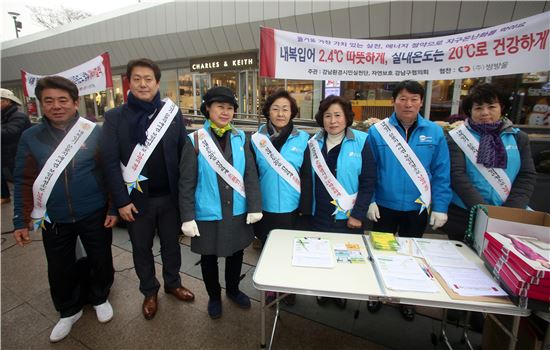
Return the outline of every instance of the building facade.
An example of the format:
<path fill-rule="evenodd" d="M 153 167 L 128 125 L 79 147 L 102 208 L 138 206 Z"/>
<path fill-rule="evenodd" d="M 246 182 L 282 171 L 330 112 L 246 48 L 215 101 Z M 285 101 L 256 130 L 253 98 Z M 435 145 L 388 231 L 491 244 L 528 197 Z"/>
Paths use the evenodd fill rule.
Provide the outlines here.
<path fill-rule="evenodd" d="M 126 63 L 131 59 L 147 57 L 156 61 L 162 69 L 161 94 L 177 102 L 185 114 L 197 114 L 203 93 L 210 87 L 223 85 L 233 89 L 239 100 L 241 118 L 256 117 L 264 98 L 276 89 L 285 88 L 296 98 L 300 109 L 298 118 L 313 119 L 318 103 L 326 94 L 337 93 L 352 100 L 357 120 L 385 116 L 392 112 L 391 97 L 392 82 L 383 83 L 344 81 L 339 82 L 262 78 L 258 73 L 259 28 L 263 26 L 294 32 L 333 37 L 367 39 L 400 39 L 442 36 L 484 28 L 520 19 L 550 10 L 550 1 L 287 1 L 210 1 L 169 1 L 145 3 L 71 23 L 67 25 L 2 43 L 1 58 L 2 86 L 13 90 L 23 99 L 20 69 L 43 76 L 66 70 L 105 52 L 110 52 L 114 89 L 81 97 L 81 114 L 101 117 L 105 110 L 123 103 L 127 88 L 124 75 Z M 536 105 L 550 105 L 550 89 L 547 72 L 532 72 L 524 74 L 467 79 L 423 82 L 430 92 L 425 102 L 424 113 L 433 120 L 444 120 L 450 115 L 460 113 L 459 102 L 471 86 L 481 81 L 495 81 L 516 97 L 510 116 L 517 124 L 536 123 L 528 118 Z M 26 108 L 31 115 L 39 115 L 39 110 L 33 100 L 26 100 Z"/>

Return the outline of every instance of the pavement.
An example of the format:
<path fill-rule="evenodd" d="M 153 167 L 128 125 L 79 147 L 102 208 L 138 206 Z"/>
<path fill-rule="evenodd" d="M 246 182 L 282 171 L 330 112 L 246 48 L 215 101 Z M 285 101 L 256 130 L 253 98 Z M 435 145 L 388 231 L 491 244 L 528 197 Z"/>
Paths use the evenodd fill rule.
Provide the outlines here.
<path fill-rule="evenodd" d="M 198 263 L 200 256 L 191 252 L 188 238 L 181 243 L 182 263 L 180 271 L 183 285 L 195 292 L 196 298 L 193 303 L 184 303 L 164 293 L 162 287 L 159 293 L 159 311 L 152 321 L 145 320 L 141 312 L 143 297 L 138 288 L 138 280 L 133 265 L 132 250 L 127 231 L 118 227 L 114 229 L 112 250 L 115 269 L 115 278 L 109 299 L 114 309 L 114 318 L 109 323 L 99 324 L 92 306 L 86 306 L 82 317 L 75 325 L 67 338 L 56 344 L 49 343 L 49 335 L 59 316 L 52 304 L 47 277 L 47 265 L 40 233 L 32 233 L 33 242 L 25 247 L 17 246 L 11 232 L 12 204 L 2 204 L 1 217 L 1 349 L 240 349 L 260 349 L 260 292 L 253 287 L 252 276 L 261 251 L 250 246 L 245 251 L 242 273 L 241 290 L 251 297 L 252 307 L 248 310 L 239 309 L 222 294 L 223 314 L 220 319 L 211 320 L 207 313 L 207 296 Z M 344 311 L 334 305 L 318 306 L 314 297 L 298 295 L 295 306 L 282 306 L 273 345 L 273 349 L 444 349 L 443 343 L 432 336 L 440 330 L 440 309 L 418 307 L 416 319 L 411 323 L 402 319 L 396 306 L 386 305 L 376 314 L 368 313 L 365 302 L 349 300 Z M 460 328 L 450 325 L 447 332 L 455 349 L 466 349 L 461 342 Z M 156 263 L 157 277 L 162 282 L 162 266 L 158 236 L 153 247 Z M 481 344 L 481 334 L 471 331 L 470 338 L 475 348 Z M 271 308 L 268 312 L 269 328 L 272 323 L 275 313 Z M 220 259 L 220 271 L 224 270 L 224 259 Z"/>

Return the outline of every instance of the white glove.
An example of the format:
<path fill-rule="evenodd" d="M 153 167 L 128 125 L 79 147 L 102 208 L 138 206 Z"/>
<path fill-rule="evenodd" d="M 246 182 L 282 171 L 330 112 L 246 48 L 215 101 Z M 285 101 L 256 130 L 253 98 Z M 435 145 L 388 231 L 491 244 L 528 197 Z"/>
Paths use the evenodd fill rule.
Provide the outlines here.
<path fill-rule="evenodd" d="M 191 220 L 191 221 L 184 222 L 181 227 L 182 232 L 185 236 L 190 237 L 200 236 L 199 230 L 195 220 Z"/>
<path fill-rule="evenodd" d="M 446 223 L 448 219 L 448 215 L 445 213 L 443 213 L 432 211 L 430 218 L 430 224 L 433 230 L 435 230 L 441 227 Z"/>
<path fill-rule="evenodd" d="M 263 216 L 263 214 L 261 213 L 248 213 L 247 216 L 246 220 L 246 224 L 253 224 L 261 220 Z"/>
<path fill-rule="evenodd" d="M 372 202 L 369 206 L 367 214 L 367 217 L 370 221 L 377 222 L 380 217 L 380 214 L 379 209 L 376 203 L 377 202 Z"/>

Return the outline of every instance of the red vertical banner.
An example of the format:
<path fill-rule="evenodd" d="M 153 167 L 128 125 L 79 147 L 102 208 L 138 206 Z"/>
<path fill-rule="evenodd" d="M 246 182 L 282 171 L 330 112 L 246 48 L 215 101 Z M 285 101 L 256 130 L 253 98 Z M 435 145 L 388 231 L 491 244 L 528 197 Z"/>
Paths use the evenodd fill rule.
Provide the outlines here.
<path fill-rule="evenodd" d="M 113 87 L 112 76 L 110 60 L 110 55 L 106 52 L 100 55 L 103 59 L 103 63 L 105 72 L 106 82 L 106 86 L 107 88 L 111 88 Z"/>
<path fill-rule="evenodd" d="M 23 90 L 24 96 L 27 97 L 29 96 L 27 89 L 26 78 L 26 72 L 23 70 L 21 70 L 21 75 Z"/>
<path fill-rule="evenodd" d="M 274 29 L 270 28 L 266 28 L 262 27 L 260 30 L 260 76 L 265 77 L 275 77 L 276 68 L 275 47 L 275 33 Z"/>
<path fill-rule="evenodd" d="M 123 98 L 125 103 L 126 103 L 129 90 L 130 90 L 129 81 L 126 76 L 127 75 L 123 74 L 122 77 L 123 96 Z"/>

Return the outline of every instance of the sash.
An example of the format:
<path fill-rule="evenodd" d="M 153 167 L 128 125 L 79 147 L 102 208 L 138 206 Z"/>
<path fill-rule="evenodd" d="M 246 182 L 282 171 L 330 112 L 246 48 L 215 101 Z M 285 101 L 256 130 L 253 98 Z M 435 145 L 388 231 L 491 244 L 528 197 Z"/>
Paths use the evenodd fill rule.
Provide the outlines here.
<path fill-rule="evenodd" d="M 204 128 L 202 128 L 196 131 L 198 138 L 198 145 L 199 151 L 211 167 L 223 180 L 243 197 L 246 198 L 244 185 L 244 181 L 240 173 L 225 159 L 209 134 Z"/>
<path fill-rule="evenodd" d="M 425 208 L 429 208 L 431 203 L 431 186 L 429 177 L 424 167 L 416 155 L 395 127 L 386 119 L 374 125 L 403 168 L 407 173 L 420 193 L 420 197 L 414 202 L 421 204 L 420 214 Z"/>
<path fill-rule="evenodd" d="M 299 174 L 296 173 L 296 169 L 281 155 L 273 145 L 270 140 L 266 135 L 257 132 L 252 135 L 252 140 L 260 152 L 274 171 L 299 193 L 301 193 L 300 181 Z"/>
<path fill-rule="evenodd" d="M 504 169 L 496 168 L 487 168 L 482 164 L 477 164 L 477 156 L 479 148 L 479 142 L 475 137 L 468 129 L 465 125 L 463 125 L 449 132 L 449 134 L 465 155 L 504 202 L 505 202 L 510 193 L 511 187 L 511 182 Z"/>
<path fill-rule="evenodd" d="M 135 187 L 139 192 L 143 192 L 139 183 L 140 182 L 148 179 L 144 176 L 140 175 L 140 174 L 148 159 L 164 135 L 178 111 L 177 106 L 168 98 L 163 99 L 164 105 L 157 116 L 150 125 L 147 130 L 147 139 L 144 145 L 138 143 L 133 150 L 126 167 L 121 163 L 120 164 L 124 181 L 127 187 L 129 195 Z"/>
<path fill-rule="evenodd" d="M 44 221 L 50 222 L 49 218 L 46 212 L 46 205 L 55 184 L 64 170 L 91 134 L 96 124 L 81 117 L 79 117 L 77 121 L 72 127 L 48 159 L 33 184 L 33 209 L 31 213 L 34 229 L 40 228 L 44 228 Z"/>
<path fill-rule="evenodd" d="M 314 136 L 308 141 L 308 145 L 310 152 L 310 157 L 313 168 L 318 177 L 333 200 L 331 203 L 335 205 L 336 208 L 332 215 L 336 215 L 340 211 L 344 212 L 349 217 L 351 209 L 353 208 L 358 193 L 356 193 L 349 195 L 345 189 L 334 176 L 328 167 L 322 153 L 317 141 Z"/>

